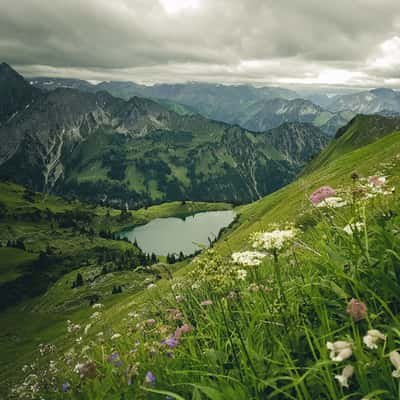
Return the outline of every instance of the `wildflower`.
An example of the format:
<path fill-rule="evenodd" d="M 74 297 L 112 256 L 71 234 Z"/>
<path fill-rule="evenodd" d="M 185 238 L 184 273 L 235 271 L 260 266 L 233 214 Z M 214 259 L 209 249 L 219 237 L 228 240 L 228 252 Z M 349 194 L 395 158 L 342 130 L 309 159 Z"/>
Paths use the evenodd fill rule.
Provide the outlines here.
<path fill-rule="evenodd" d="M 370 330 L 368 330 L 367 335 L 363 337 L 363 341 L 366 346 L 370 349 L 374 349 L 378 348 L 377 344 L 380 340 L 385 341 L 386 339 L 386 335 L 385 335 L 378 330 L 374 329 Z"/>
<path fill-rule="evenodd" d="M 101 317 L 101 313 L 97 311 L 93 313 L 90 317 L 91 320 L 99 320 Z"/>
<path fill-rule="evenodd" d="M 187 333 L 193 330 L 192 326 L 188 325 L 189 324 L 185 324 L 180 327 L 177 328 L 174 335 L 175 338 L 179 338 L 181 337 L 183 333 Z"/>
<path fill-rule="evenodd" d="M 208 306 L 213 304 L 213 301 L 211 300 L 205 300 L 200 303 L 202 306 Z"/>
<path fill-rule="evenodd" d="M 183 297 L 181 295 L 177 295 L 176 297 L 175 295 L 175 299 L 177 303 L 179 303 L 183 301 Z"/>
<path fill-rule="evenodd" d="M 119 353 L 117 352 L 113 352 L 107 359 L 107 361 L 111 363 L 112 362 L 118 359 L 119 357 Z"/>
<path fill-rule="evenodd" d="M 177 321 L 182 320 L 183 316 L 182 312 L 180 310 L 176 309 L 169 309 L 167 310 L 169 314 L 168 317 L 169 320 Z"/>
<path fill-rule="evenodd" d="M 389 354 L 390 360 L 395 368 L 396 369 L 392 372 L 392 376 L 396 378 L 400 378 L 400 355 L 397 351 L 393 351 Z"/>
<path fill-rule="evenodd" d="M 171 336 L 161 341 L 161 344 L 165 344 L 166 345 L 171 349 L 172 349 L 178 345 L 179 344 L 179 340 L 175 337 Z"/>
<path fill-rule="evenodd" d="M 371 187 L 380 188 L 385 185 L 386 181 L 386 177 L 384 176 L 371 176 L 369 177 L 368 178 L 368 183 Z"/>
<path fill-rule="evenodd" d="M 78 324 L 71 323 L 73 322 L 69 320 L 67 322 L 67 329 L 69 333 L 74 333 L 78 332 L 81 328 L 82 327 Z"/>
<path fill-rule="evenodd" d="M 152 283 L 148 285 L 147 288 L 147 289 L 151 289 L 156 288 L 156 285 Z"/>
<path fill-rule="evenodd" d="M 257 266 L 261 264 L 261 259 L 265 258 L 266 254 L 256 251 L 245 251 L 243 252 L 237 252 L 232 254 L 232 259 L 234 263 L 239 264 L 246 266 Z"/>
<path fill-rule="evenodd" d="M 154 384 L 156 380 L 156 378 L 152 372 L 150 371 L 149 370 L 146 374 L 145 378 L 145 382 L 149 384 Z"/>
<path fill-rule="evenodd" d="M 347 205 L 347 202 L 340 197 L 328 197 L 326 198 L 316 205 L 316 207 L 324 207 L 339 208 L 343 207 Z"/>
<path fill-rule="evenodd" d="M 352 344 L 351 342 L 343 341 L 337 341 L 333 343 L 331 342 L 327 342 L 327 349 L 330 350 L 330 356 L 331 360 L 339 362 L 341 362 L 351 357 L 352 353 Z"/>
<path fill-rule="evenodd" d="M 156 320 L 154 319 L 148 319 L 144 321 L 146 325 L 154 325 L 156 322 Z"/>
<path fill-rule="evenodd" d="M 336 192 L 335 190 L 328 186 L 323 186 L 321 187 L 315 191 L 314 191 L 310 197 L 310 201 L 311 201 L 313 205 L 317 205 L 327 198 L 335 196 Z"/>
<path fill-rule="evenodd" d="M 96 377 L 96 371 L 97 367 L 95 362 L 91 361 L 88 362 L 84 364 L 80 363 L 75 366 L 75 371 L 79 374 L 81 379 L 87 378 L 92 379 Z"/>
<path fill-rule="evenodd" d="M 351 365 L 347 365 L 342 371 L 341 375 L 335 375 L 335 379 L 337 379 L 341 387 L 343 387 L 348 388 L 349 386 L 348 379 L 351 378 L 354 373 L 354 367 Z"/>
<path fill-rule="evenodd" d="M 238 279 L 241 280 L 245 280 L 247 275 L 247 271 L 242 269 L 241 269 L 237 271 Z"/>
<path fill-rule="evenodd" d="M 254 241 L 253 246 L 254 248 L 261 247 L 267 250 L 281 249 L 287 241 L 291 239 L 295 236 L 296 232 L 292 229 L 288 229 L 286 230 L 276 230 L 268 232 L 259 232 L 255 233 L 252 237 Z"/>
<path fill-rule="evenodd" d="M 249 285 L 248 290 L 251 292 L 258 292 L 260 290 L 261 286 L 256 283 L 255 284 L 254 282 Z"/>
<path fill-rule="evenodd" d="M 348 224 L 342 229 L 349 235 L 353 235 L 354 232 L 358 232 L 362 230 L 360 229 L 363 229 L 364 225 L 362 222 L 357 222 L 352 224 Z"/>
<path fill-rule="evenodd" d="M 367 310 L 366 304 L 356 299 L 352 298 L 348 304 L 347 307 L 347 313 L 357 322 L 366 318 Z"/>
<path fill-rule="evenodd" d="M 96 303 L 92 305 L 92 308 L 95 309 L 100 309 L 104 307 L 104 305 L 100 303 Z"/>
<path fill-rule="evenodd" d="M 117 333 L 116 333 L 111 336 L 111 340 L 113 340 L 117 339 L 121 337 L 121 334 Z"/>
<path fill-rule="evenodd" d="M 70 387 L 70 384 L 67 382 L 66 382 L 62 384 L 61 388 L 62 392 L 66 392 L 69 391 Z"/>
<path fill-rule="evenodd" d="M 134 312 L 129 312 L 128 315 L 130 318 L 136 318 L 140 315 L 138 313 Z"/>

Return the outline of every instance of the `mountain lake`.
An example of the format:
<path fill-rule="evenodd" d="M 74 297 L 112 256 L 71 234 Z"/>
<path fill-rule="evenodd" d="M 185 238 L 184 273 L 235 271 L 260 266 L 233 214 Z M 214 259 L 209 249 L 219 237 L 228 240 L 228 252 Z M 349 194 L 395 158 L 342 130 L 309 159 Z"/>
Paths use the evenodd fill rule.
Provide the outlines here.
<path fill-rule="evenodd" d="M 201 212 L 185 218 L 170 217 L 168 218 L 157 218 L 144 225 L 134 227 L 130 229 L 120 232 L 119 236 L 127 239 L 133 243 L 136 240 L 140 248 L 146 253 L 154 253 L 158 255 L 177 254 L 182 251 L 184 255 L 191 255 L 202 248 L 210 246 L 210 240 L 214 241 L 222 229 L 228 226 L 234 221 L 236 214 L 233 210 L 228 210 L 224 211 L 217 211 Z"/>

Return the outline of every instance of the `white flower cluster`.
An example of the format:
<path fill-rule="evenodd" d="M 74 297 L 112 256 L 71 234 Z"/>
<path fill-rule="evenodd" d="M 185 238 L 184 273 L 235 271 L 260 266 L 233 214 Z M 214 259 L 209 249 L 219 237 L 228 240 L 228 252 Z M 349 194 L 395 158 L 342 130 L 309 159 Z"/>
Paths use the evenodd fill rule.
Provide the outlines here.
<path fill-rule="evenodd" d="M 279 249 L 277 250 L 281 249 L 287 241 L 294 238 L 297 232 L 293 229 L 279 230 L 277 229 L 272 231 L 266 232 L 260 232 L 254 233 L 252 237 L 253 241 L 253 248 L 262 248 L 268 250 Z"/>
<path fill-rule="evenodd" d="M 330 353 L 331 360 L 337 362 L 342 362 L 350 358 L 353 353 L 353 344 L 348 341 L 337 341 L 335 342 L 327 342 L 326 346 Z M 382 341 L 382 342 L 386 341 L 386 335 L 375 329 L 367 330 L 367 334 L 363 338 L 363 342 L 366 346 L 368 348 L 373 350 L 378 348 L 378 342 Z M 348 381 L 354 373 L 354 367 L 351 365 L 347 365 L 342 371 L 341 375 L 335 375 L 335 378 L 342 387 L 349 387 Z M 390 352 L 390 359 L 396 370 L 392 372 L 393 377 L 400 378 L 400 355 L 396 352 Z"/>
<path fill-rule="evenodd" d="M 343 228 L 344 232 L 345 232 L 349 235 L 353 235 L 354 232 L 360 232 L 364 227 L 364 223 L 360 222 L 355 222 L 357 223 L 348 224 Z"/>
<path fill-rule="evenodd" d="M 266 255 L 266 254 L 261 252 L 255 251 L 245 251 L 243 252 L 237 252 L 232 254 L 232 259 L 234 263 L 246 266 L 256 266 L 260 265 L 262 260 Z"/>
<path fill-rule="evenodd" d="M 82 327 L 78 324 L 74 324 L 72 321 L 68 320 L 67 321 L 67 331 L 70 333 L 74 333 L 78 332 L 81 328 Z"/>
<path fill-rule="evenodd" d="M 320 208 L 323 207 L 335 208 L 339 208 L 343 207 L 347 205 L 347 203 L 343 198 L 339 197 L 328 197 L 326 198 L 316 205 L 316 207 Z"/>

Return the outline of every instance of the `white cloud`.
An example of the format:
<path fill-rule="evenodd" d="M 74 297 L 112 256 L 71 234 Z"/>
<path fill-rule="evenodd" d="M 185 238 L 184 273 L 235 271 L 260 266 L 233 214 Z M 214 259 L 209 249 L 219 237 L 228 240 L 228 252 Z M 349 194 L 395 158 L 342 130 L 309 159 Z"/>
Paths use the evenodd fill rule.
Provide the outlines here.
<path fill-rule="evenodd" d="M 400 67 L 400 36 L 394 36 L 380 44 L 378 54 L 374 57 L 370 59 L 368 63 L 371 68 L 384 69 L 389 69 L 396 68 Z"/>
<path fill-rule="evenodd" d="M 176 15 L 182 12 L 187 11 L 194 11 L 200 8 L 200 0 L 159 0 L 160 3 L 168 15 Z"/>

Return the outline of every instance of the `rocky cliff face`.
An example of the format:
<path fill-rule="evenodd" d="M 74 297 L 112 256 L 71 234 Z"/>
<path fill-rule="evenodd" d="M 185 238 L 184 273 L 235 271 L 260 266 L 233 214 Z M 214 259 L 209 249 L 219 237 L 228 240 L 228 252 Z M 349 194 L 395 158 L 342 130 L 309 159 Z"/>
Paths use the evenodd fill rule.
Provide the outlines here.
<path fill-rule="evenodd" d="M 7 122 L 8 120 L 13 118 L 16 114 L 30 105 L 38 95 L 41 92 L 27 83 L 24 78 L 15 71 L 8 65 L 2 62 L 0 65 L 0 126 Z"/>

